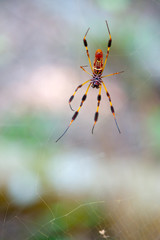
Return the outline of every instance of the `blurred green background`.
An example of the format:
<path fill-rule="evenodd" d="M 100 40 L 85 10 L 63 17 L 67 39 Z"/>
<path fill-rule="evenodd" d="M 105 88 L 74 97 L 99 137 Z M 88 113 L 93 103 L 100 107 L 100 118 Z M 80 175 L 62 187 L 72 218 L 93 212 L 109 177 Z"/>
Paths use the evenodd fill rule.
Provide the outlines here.
<path fill-rule="evenodd" d="M 160 233 L 160 69 L 160 0 L 70 0 L 66 1 L 62 0 L 0 0 L 0 7 L 0 239 L 4 240 L 81 239 L 87 240 L 96 239 L 140 239 L 145 240 L 159 239 Z M 97 89 L 90 89 L 87 99 L 78 117 L 64 137 L 58 143 L 54 143 L 69 124 L 73 114 L 68 105 L 68 101 L 77 86 L 88 79 L 88 75 L 80 69 L 80 65 L 89 65 L 88 60 L 82 40 L 89 26 L 90 28 L 87 38 L 92 65 L 96 48 L 101 48 L 105 55 L 109 38 L 105 21 L 108 21 L 113 41 L 104 75 L 124 70 L 123 74 L 110 77 L 104 80 L 110 94 L 122 134 L 118 134 L 105 92 L 103 90 L 99 118 L 93 134 L 91 134 L 97 103 Z M 72 105 L 74 109 L 78 107 L 87 85 L 78 91 Z"/>

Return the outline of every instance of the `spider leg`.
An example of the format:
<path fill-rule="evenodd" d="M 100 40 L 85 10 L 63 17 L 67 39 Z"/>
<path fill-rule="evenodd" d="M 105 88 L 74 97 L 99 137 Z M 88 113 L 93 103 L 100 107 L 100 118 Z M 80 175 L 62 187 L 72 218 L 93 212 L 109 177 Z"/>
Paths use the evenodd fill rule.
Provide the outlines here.
<path fill-rule="evenodd" d="M 107 21 L 106 22 L 106 23 L 109 35 L 108 47 L 106 56 L 105 61 L 103 66 L 103 70 L 104 70 L 108 57 L 110 48 L 112 43 L 112 40 L 109 28 Z"/>
<path fill-rule="evenodd" d="M 68 130 L 71 125 L 78 115 L 79 111 L 82 106 L 84 101 L 86 100 L 88 91 L 91 85 L 91 82 L 88 86 L 86 91 L 82 98 L 81 103 L 78 109 L 74 114 L 71 121 L 70 122 L 69 126 L 68 126 L 64 132 L 56 141 L 57 142 L 63 137 Z"/>
<path fill-rule="evenodd" d="M 101 99 L 101 90 L 102 86 L 100 84 L 99 93 L 97 97 L 98 103 L 97 102 L 97 107 L 94 119 L 94 124 L 92 130 L 92 135 L 93 133 L 93 132 L 95 125 L 98 120 L 99 112 L 98 113 Z"/>
<path fill-rule="evenodd" d="M 111 111 L 113 115 L 117 128 L 119 132 L 120 134 L 121 132 L 116 119 L 115 114 L 114 108 L 112 104 L 110 95 L 103 81 L 102 82 L 102 83 L 106 92 L 106 94 L 109 100 Z"/>
<path fill-rule="evenodd" d="M 88 48 L 88 44 L 86 38 L 88 32 L 90 28 L 89 27 L 83 39 L 83 42 L 86 49 L 86 52 L 88 57 L 89 63 L 92 71 L 93 73 L 93 70 L 90 58 Z"/>
<path fill-rule="evenodd" d="M 108 75 L 102 76 L 102 78 L 107 77 L 118 74 L 123 73 L 125 71 L 121 71 L 119 72 L 113 73 Z"/>
<path fill-rule="evenodd" d="M 74 93 L 70 98 L 69 101 L 69 105 L 72 111 L 76 111 L 71 107 L 71 104 L 70 104 L 74 97 L 79 88 L 80 88 L 84 85 L 90 81 L 91 80 L 87 80 L 87 81 L 77 87 Z"/>
<path fill-rule="evenodd" d="M 88 74 L 92 76 L 92 74 L 88 72 L 88 71 L 83 68 L 87 66 L 80 66 L 80 68 Z"/>

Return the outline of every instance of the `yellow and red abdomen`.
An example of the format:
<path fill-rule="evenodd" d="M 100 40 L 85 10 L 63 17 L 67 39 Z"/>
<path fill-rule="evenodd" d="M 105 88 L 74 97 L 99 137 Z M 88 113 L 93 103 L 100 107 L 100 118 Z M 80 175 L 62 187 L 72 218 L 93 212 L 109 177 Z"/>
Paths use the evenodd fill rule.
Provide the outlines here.
<path fill-rule="evenodd" d="M 95 74 L 99 74 L 102 73 L 103 67 L 103 53 L 101 49 L 97 49 L 95 53 L 95 57 L 93 66 L 93 70 Z"/>

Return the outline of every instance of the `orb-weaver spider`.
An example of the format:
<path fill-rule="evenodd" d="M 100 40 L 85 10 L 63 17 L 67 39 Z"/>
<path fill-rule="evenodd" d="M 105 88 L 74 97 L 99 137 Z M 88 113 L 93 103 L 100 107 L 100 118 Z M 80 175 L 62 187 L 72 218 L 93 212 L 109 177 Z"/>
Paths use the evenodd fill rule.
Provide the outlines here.
<path fill-rule="evenodd" d="M 62 135 L 56 140 L 56 142 L 61 138 L 62 138 L 69 128 L 78 115 L 79 111 L 87 97 L 87 94 L 90 87 L 96 88 L 99 89 L 99 93 L 97 97 L 98 102 L 97 104 L 97 108 L 94 119 L 94 124 L 92 130 L 92 134 L 99 115 L 99 109 L 101 98 L 101 92 L 102 84 L 106 92 L 106 94 L 109 100 L 111 112 L 112 112 L 117 128 L 120 134 L 120 129 L 116 120 L 114 108 L 112 104 L 110 95 L 102 79 L 103 78 L 122 73 L 124 71 L 113 73 L 108 75 L 102 76 L 102 74 L 106 65 L 111 45 L 112 41 L 112 40 L 109 28 L 107 21 L 106 22 L 106 23 L 109 35 L 108 47 L 106 56 L 104 64 L 103 63 L 103 53 L 101 49 L 97 49 L 95 53 L 95 57 L 93 67 L 92 66 L 89 54 L 87 41 L 86 38 L 88 32 L 90 28 L 89 27 L 83 39 L 83 42 L 86 49 L 86 51 L 88 58 L 90 67 L 92 71 L 92 74 L 87 71 L 83 68 L 87 66 L 80 66 L 80 68 L 88 74 L 91 75 L 91 79 L 90 79 L 83 83 L 78 86 L 73 94 L 70 98 L 69 100 L 69 104 L 70 108 L 74 111 L 71 106 L 71 103 L 75 95 L 79 88 L 80 88 L 87 83 L 89 83 L 89 84 L 85 93 L 82 98 L 81 103 L 77 111 L 76 110 L 69 125 Z"/>

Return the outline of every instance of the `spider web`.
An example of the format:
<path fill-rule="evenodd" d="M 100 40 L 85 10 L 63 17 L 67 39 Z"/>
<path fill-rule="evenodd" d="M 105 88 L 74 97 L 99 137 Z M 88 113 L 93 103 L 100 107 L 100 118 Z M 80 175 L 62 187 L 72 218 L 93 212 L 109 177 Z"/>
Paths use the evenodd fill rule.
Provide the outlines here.
<path fill-rule="evenodd" d="M 79 204 L 76 202 L 77 207 L 73 208 L 67 212 L 63 215 L 55 217 L 55 213 L 50 207 L 44 199 L 39 194 L 39 198 L 46 207 L 47 212 L 49 213 L 50 217 L 41 224 L 38 220 L 32 221 L 27 219 L 26 216 L 22 216 L 21 211 L 17 212 L 11 216 L 7 216 L 11 204 L 7 203 L 4 217 L 2 225 L 1 239 L 12 239 L 7 230 L 8 226 L 11 227 L 10 225 L 18 225 L 18 228 L 14 230 L 17 235 L 18 239 L 23 239 L 27 240 L 32 239 L 70 239 L 79 238 L 83 237 L 83 234 L 70 232 L 70 222 L 73 222 L 72 218 L 77 218 L 80 213 L 78 210 L 87 209 L 85 218 L 86 217 L 90 218 L 90 216 L 96 219 L 96 223 L 94 227 L 94 232 L 88 225 L 87 229 L 85 225 L 85 235 L 94 239 L 106 238 L 111 239 L 131 239 L 135 239 L 139 238 L 144 239 L 158 239 L 160 234 L 159 230 L 159 226 L 160 220 L 159 214 L 151 213 L 149 209 L 142 213 L 140 210 L 136 210 L 138 206 L 135 206 L 135 199 L 131 197 L 127 199 L 119 199 L 114 202 L 107 204 L 107 217 L 94 206 L 104 206 L 105 202 L 103 201 L 91 202 Z M 66 226 L 66 231 L 62 225 L 62 221 Z"/>
<path fill-rule="evenodd" d="M 15 239 L 23 239 L 27 240 L 38 239 L 128 239 L 144 239 L 157 240 L 160 238 L 159 189 L 159 172 L 153 167 L 151 172 L 150 165 L 146 163 L 147 167 L 140 163 L 141 154 L 144 154 L 144 150 L 156 144 L 156 142 L 145 139 L 138 145 L 141 140 L 139 136 L 135 137 L 139 129 L 136 130 L 136 124 L 131 120 L 133 112 L 127 115 L 126 111 L 122 109 L 126 113 L 125 117 L 128 118 L 126 125 L 133 137 L 129 138 L 128 148 L 132 145 L 131 153 L 136 154 L 130 158 L 123 145 L 117 143 L 114 137 L 110 139 L 111 143 L 118 147 L 114 154 L 110 152 L 108 146 L 107 153 L 111 156 L 105 155 L 102 147 L 101 152 L 96 150 L 98 144 L 83 149 L 83 153 L 73 145 L 74 151 L 69 148 L 71 153 L 65 156 L 59 155 L 56 161 L 61 163 L 54 171 L 53 185 L 49 187 L 42 184 L 43 190 L 40 188 L 41 168 L 48 164 L 48 168 L 53 169 L 52 164 L 46 163 L 35 170 L 37 175 L 33 183 L 33 193 L 36 197 L 38 204 L 26 206 L 20 205 L 7 194 L 5 188 L 1 187 L 0 200 L 1 204 L 0 227 L 0 238 L 4 240 Z M 159 38 L 160 32 L 152 32 L 151 37 L 142 42 L 137 41 L 132 52 L 114 53 L 110 54 L 110 63 L 115 59 L 127 58 L 130 56 L 141 59 L 142 68 L 145 69 L 146 74 L 139 83 L 139 87 L 135 86 L 126 102 L 133 101 L 138 105 L 138 99 L 141 91 L 151 85 L 152 80 L 158 73 L 157 68 L 153 69 L 156 64 L 158 58 L 148 59 L 144 53 L 151 44 L 153 56 L 157 56 L 156 54 L 158 46 L 155 40 Z M 56 151 L 51 142 L 43 143 L 49 135 L 53 120 L 46 131 L 45 137 L 38 134 L 35 127 L 33 134 L 34 138 L 42 148 L 39 154 L 47 157 L 48 151 L 48 146 Z M 85 9 L 78 1 L 75 5 L 71 0 L 71 4 L 79 14 L 85 28 L 87 26 L 84 15 L 92 12 L 96 13 L 96 7 L 92 8 L 92 1 L 83 2 Z M 16 6 L 10 7 L 11 2 L 8 2 L 4 9 L 17 19 L 30 23 L 36 26 L 37 32 L 40 31 L 37 23 L 31 23 L 31 18 L 25 18 L 19 13 L 23 8 L 22 4 L 17 15 Z M 12 127 L 17 124 L 17 133 L 21 126 L 17 120 L 14 124 L 11 117 L 5 127 Z M 130 75 L 126 70 L 130 67 L 126 60 L 126 65 L 124 80 L 129 79 Z M 136 80 L 133 71 L 137 76 L 136 66 L 131 69 L 132 76 L 132 80 Z M 143 24 L 135 27 L 140 35 Z M 104 16 L 97 21 L 101 24 L 107 15 L 103 12 Z M 114 83 L 110 82 L 108 86 L 113 89 L 118 82 Z M 82 169 L 81 176 L 77 175 L 76 169 Z M 62 39 L 65 35 L 57 28 L 57 33 L 61 34 Z M 159 1 L 151 1 L 159 7 Z M 17 61 L 23 59 L 21 55 L 17 57 Z M 50 39 L 51 35 L 46 31 L 44 31 Z M 28 32 L 28 38 L 32 36 L 32 32 Z M 27 124 L 27 129 L 30 134 L 33 129 L 30 130 Z M 15 5 L 19 5 L 20 1 L 15 1 Z M 61 8 L 57 5 L 57 14 Z M 8 168 L 14 167 L 8 162 Z M 98 132 L 103 136 L 103 129 Z M 26 151 L 26 156 L 32 160 L 32 156 L 28 156 Z M 78 96 L 75 104 L 79 104 Z M 72 82 L 70 90 L 72 92 L 73 84 Z M 121 158 L 126 155 L 124 162 Z M 76 6 L 81 6 L 79 11 Z M 58 43 L 59 38 L 57 38 L 55 43 Z M 104 161 L 109 158 L 109 163 Z M 56 60 L 50 57 L 50 61 Z M 51 155 L 55 155 L 50 149 Z M 24 196 L 28 189 L 24 190 Z M 80 178 L 79 183 L 75 180 Z M 54 193 L 52 188 L 57 189 Z M 58 95 L 54 98 L 60 99 Z M 5 140 L 1 139 L 3 145 Z M 89 48 L 92 49 L 92 42 Z M 105 103 L 102 103 L 102 110 Z M 137 132 L 135 135 L 132 129 Z M 117 162 L 117 155 L 120 155 Z M 78 42 L 78 37 L 74 37 Z M 93 146 L 95 146 L 95 150 L 93 152 Z M 90 57 L 93 59 L 92 52 Z M 143 54 L 144 59 L 140 58 Z M 69 88 L 68 84 L 64 87 Z M 16 154 L 13 150 L 12 155 Z M 72 178 L 68 181 L 71 174 Z M 88 194 L 92 188 L 91 194 Z M 56 195 L 55 199 L 52 194 Z M 135 13 L 139 11 L 135 9 Z M 50 20 L 46 23 L 50 24 Z M 93 100 L 95 96 L 93 92 Z M 133 126 L 128 122 L 132 122 Z M 75 128 L 79 125 L 75 124 Z M 71 184 L 75 181 L 75 185 Z M 77 195 L 73 195 L 75 191 Z M 32 7 L 34 8 L 35 1 Z M 57 80 L 56 85 L 59 84 Z M 137 150 L 139 154 L 136 155 Z"/>

